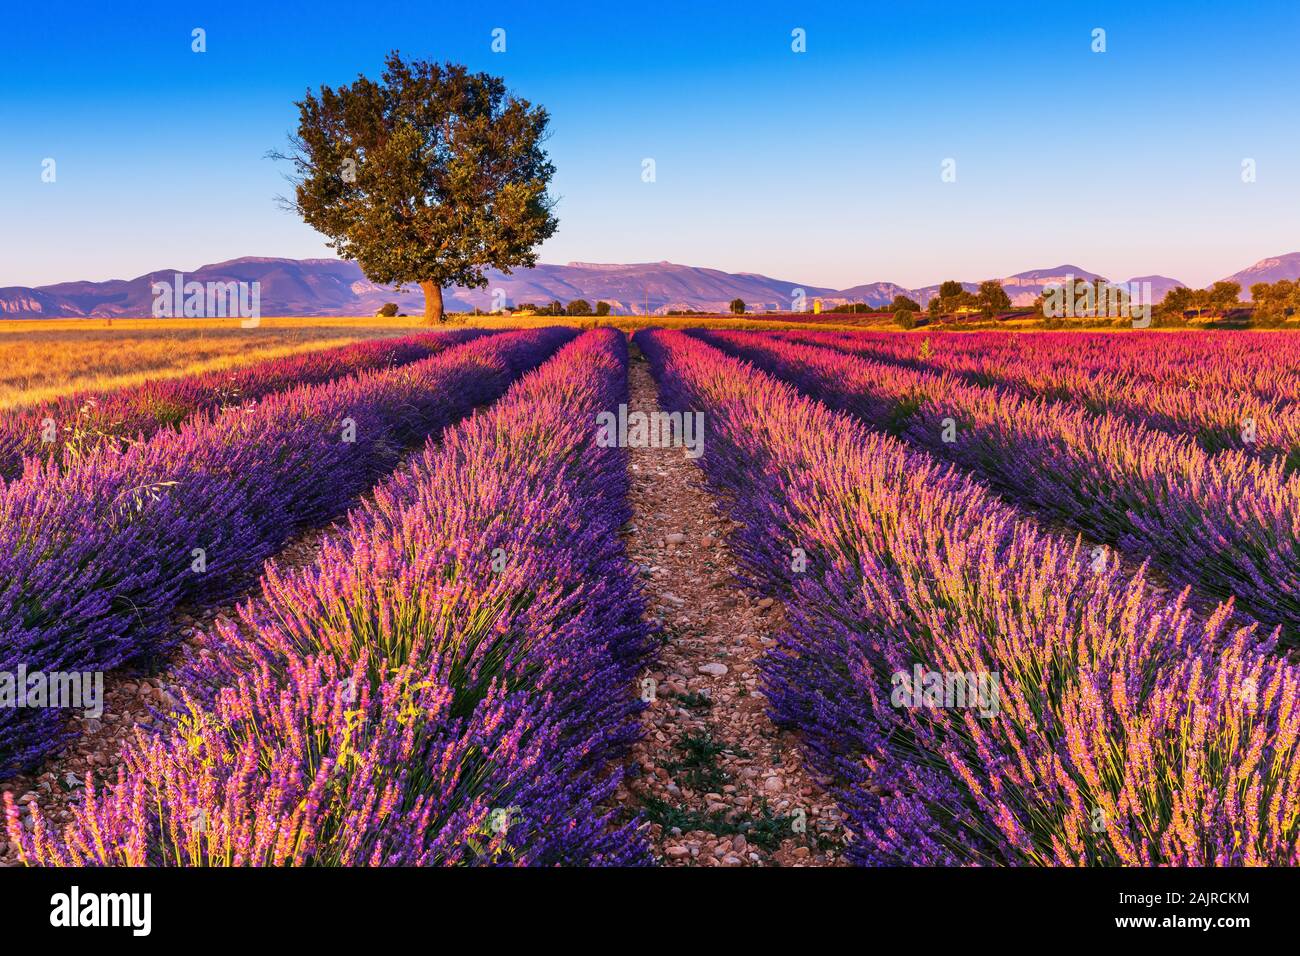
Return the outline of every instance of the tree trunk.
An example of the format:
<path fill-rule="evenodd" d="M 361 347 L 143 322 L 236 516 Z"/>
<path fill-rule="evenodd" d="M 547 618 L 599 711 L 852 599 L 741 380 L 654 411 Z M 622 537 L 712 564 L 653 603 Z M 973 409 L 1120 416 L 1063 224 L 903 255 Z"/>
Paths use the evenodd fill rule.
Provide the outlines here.
<path fill-rule="evenodd" d="M 429 325 L 441 324 L 444 320 L 443 303 L 441 289 L 437 282 L 430 280 L 419 282 L 425 298 L 424 324 Z"/>

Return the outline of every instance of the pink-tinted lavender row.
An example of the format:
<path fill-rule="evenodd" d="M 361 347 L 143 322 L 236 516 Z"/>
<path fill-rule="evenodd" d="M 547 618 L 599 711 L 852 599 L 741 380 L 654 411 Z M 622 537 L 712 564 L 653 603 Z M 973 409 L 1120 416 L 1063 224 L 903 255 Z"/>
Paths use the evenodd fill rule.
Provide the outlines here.
<path fill-rule="evenodd" d="M 931 332 L 922 330 L 910 335 L 885 332 L 792 332 L 792 336 L 841 336 L 890 359 L 920 358 L 936 370 L 965 370 L 997 377 L 1001 363 L 1014 375 L 1021 362 L 1054 375 L 1071 375 L 1084 371 L 1135 387 L 1151 385 L 1274 399 L 1287 405 L 1300 401 L 1300 376 L 1297 372 L 1296 351 L 1299 344 L 1291 332 L 1240 333 L 1216 331 L 1082 333 L 1078 332 Z M 917 354 L 925 342 L 925 356 Z"/>
<path fill-rule="evenodd" d="M 322 383 L 354 373 L 398 366 L 426 358 L 446 348 L 485 334 L 480 330 L 465 329 L 426 333 L 394 340 L 367 341 L 260 362 L 244 367 L 147 382 L 138 386 L 106 391 L 82 391 L 45 403 L 0 414 L 0 478 L 13 480 L 22 474 L 24 458 L 57 460 L 66 455 L 75 461 L 96 445 L 107 442 L 118 444 L 146 439 L 162 428 L 174 427 L 196 413 L 246 404 L 293 386 Z"/>
<path fill-rule="evenodd" d="M 799 393 L 788 385 L 683 333 L 639 333 L 668 408 L 703 409 L 708 425 L 704 464 L 712 485 L 743 525 L 737 551 L 756 584 L 783 596 L 791 622 L 763 667 L 775 719 L 801 731 L 809 765 L 831 788 L 854 835 L 849 857 L 862 864 L 1230 865 L 1300 863 L 1300 672 L 1250 629 L 1229 628 L 1226 605 L 1206 620 L 1113 567 L 1096 569 L 1081 545 L 1053 538 L 961 473 Z M 930 675 L 982 677 L 998 689 L 985 709 L 930 695 Z"/>
<path fill-rule="evenodd" d="M 267 568 L 261 598 L 241 607 L 241 621 L 206 635 L 211 657 L 190 671 L 192 688 L 173 728 L 128 750 L 125 775 L 107 793 L 93 787 L 71 826 L 53 833 L 38 814 L 29 833 L 10 802 L 10 833 L 29 864 L 225 865 L 627 864 L 649 862 L 647 847 L 633 820 L 620 825 L 608 807 L 621 773 L 614 763 L 638 731 L 633 676 L 652 645 L 633 571 L 618 533 L 630 516 L 625 452 L 596 445 L 596 415 L 626 400 L 626 343 L 618 332 L 587 332 L 486 411 L 451 430 L 350 514 L 348 530 L 327 538 L 319 566 L 296 572 Z"/>
<path fill-rule="evenodd" d="M 1106 335 L 1099 344 L 1071 332 L 1066 336 L 994 333 L 937 336 L 925 338 L 818 332 L 782 335 L 788 341 L 831 347 L 920 371 L 949 372 L 972 384 L 1009 389 L 1023 397 L 1077 402 L 1093 413 L 1112 412 L 1171 434 L 1192 436 L 1207 452 L 1236 449 L 1266 457 L 1282 457 L 1293 468 L 1300 459 L 1300 394 L 1291 372 L 1276 370 L 1272 387 L 1257 383 L 1262 357 L 1231 349 L 1231 341 L 1215 339 L 1224 351 L 1206 356 L 1198 333 L 1154 334 L 1155 345 L 1132 346 L 1133 335 Z M 1296 362 L 1294 338 L 1279 341 L 1276 351 Z M 1270 394 L 1258 394 L 1252 385 L 1268 388 Z"/>
<path fill-rule="evenodd" d="M 478 405 L 498 398 L 520 373 L 537 365 L 576 334 L 570 330 L 547 329 L 483 337 L 411 365 L 278 392 L 252 408 L 198 414 L 176 431 L 167 430 L 123 452 L 101 445 L 67 471 L 51 463 L 32 463 L 24 480 L 0 488 L 0 672 L 106 671 L 131 660 L 153 660 L 175 636 L 169 622 L 178 604 L 211 604 L 231 595 L 296 531 L 343 513 L 355 497 L 395 465 L 404 447 L 451 424 Z M 32 764 L 58 744 L 62 710 L 0 709 L 0 776 Z"/>
<path fill-rule="evenodd" d="M 831 407 L 851 412 L 977 474 L 1018 501 L 1025 501 L 1097 538 L 1120 547 L 1140 561 L 1151 559 L 1171 578 L 1219 598 L 1233 598 L 1253 619 L 1283 627 L 1288 642 L 1300 636 L 1300 475 L 1241 452 L 1207 453 L 1187 438 L 1177 438 L 1110 414 L 1094 415 L 1070 403 L 1029 400 L 1004 391 L 964 384 L 952 376 L 939 376 L 843 354 L 831 349 L 798 345 L 744 333 L 709 333 L 700 336 L 790 382 Z"/>

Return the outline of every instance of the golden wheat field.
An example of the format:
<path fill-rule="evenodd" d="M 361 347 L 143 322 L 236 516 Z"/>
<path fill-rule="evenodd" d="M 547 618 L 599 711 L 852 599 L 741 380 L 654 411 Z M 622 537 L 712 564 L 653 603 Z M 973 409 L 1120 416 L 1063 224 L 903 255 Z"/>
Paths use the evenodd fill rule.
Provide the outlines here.
<path fill-rule="evenodd" d="M 112 320 L 49 320 L 0 322 L 0 409 L 16 407 L 82 389 L 107 389 L 130 386 L 152 379 L 170 378 L 243 365 L 296 353 L 332 347 L 361 339 L 409 335 L 410 325 L 399 319 L 379 325 L 372 319 L 326 319 L 267 319 L 257 329 L 242 329 L 236 320 Z"/>

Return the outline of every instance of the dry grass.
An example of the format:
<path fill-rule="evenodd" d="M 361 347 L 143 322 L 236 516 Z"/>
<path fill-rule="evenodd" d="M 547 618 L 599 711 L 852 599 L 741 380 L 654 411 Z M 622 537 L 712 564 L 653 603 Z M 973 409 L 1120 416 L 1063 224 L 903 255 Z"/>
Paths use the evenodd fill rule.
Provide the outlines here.
<path fill-rule="evenodd" d="M 114 320 L 110 328 L 103 320 L 13 320 L 0 322 L 0 409 L 32 403 L 86 388 L 107 389 L 130 386 L 151 379 L 177 377 L 216 369 L 240 366 L 291 354 L 332 347 L 357 340 L 410 334 L 411 324 L 377 324 L 375 319 L 297 319 L 289 320 L 264 320 L 257 329 L 241 329 L 237 320 Z"/>
<path fill-rule="evenodd" d="M 362 337 L 398 332 L 423 325 L 420 316 L 382 318 L 370 317 L 262 317 L 256 329 L 243 329 L 239 318 L 175 318 L 171 319 L 137 318 L 92 319 L 76 318 L 15 320 L 11 319 L 0 320 L 0 339 L 8 334 L 23 335 L 33 332 L 90 332 L 119 333 L 125 331 L 168 331 L 241 332 L 245 334 L 272 331 L 346 330 L 357 333 L 366 333 Z"/>

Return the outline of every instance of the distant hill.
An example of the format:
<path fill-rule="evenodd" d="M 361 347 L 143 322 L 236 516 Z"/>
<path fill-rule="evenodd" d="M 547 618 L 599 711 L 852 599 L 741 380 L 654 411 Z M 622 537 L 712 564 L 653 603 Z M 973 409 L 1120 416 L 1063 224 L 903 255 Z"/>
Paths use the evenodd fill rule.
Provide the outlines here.
<path fill-rule="evenodd" d="M 1138 299 L 1139 304 L 1155 304 L 1161 302 L 1166 294 L 1172 289 L 1184 287 L 1184 283 L 1168 277 L 1157 275 L 1150 275 L 1130 278 L 1123 284 L 1131 286 L 1136 284 L 1141 292 L 1142 284 L 1150 283 L 1150 292 L 1149 303 L 1145 296 L 1139 294 Z"/>
<path fill-rule="evenodd" d="M 865 303 L 875 306 L 889 305 L 899 294 L 915 299 L 915 292 L 891 282 L 876 282 L 855 286 L 826 296 L 822 296 L 824 303 L 837 305 L 852 303 Z"/>
<path fill-rule="evenodd" d="M 752 311 L 792 310 L 798 290 L 802 290 L 809 310 L 815 297 L 828 306 L 854 301 L 885 307 L 898 295 L 907 295 L 925 306 L 938 291 L 938 283 L 913 290 L 885 280 L 839 290 L 751 273 L 735 273 L 668 262 L 627 264 L 573 263 L 545 264 L 508 275 L 490 269 L 486 289 L 447 289 L 444 298 L 449 311 L 490 310 L 502 301 L 510 306 L 585 298 L 594 306 L 599 299 L 610 303 L 614 313 L 665 313 L 671 310 L 726 311 L 732 299 L 741 298 Z M 339 260 L 248 257 L 206 265 L 185 274 L 186 281 L 261 282 L 261 314 L 298 316 L 371 315 L 387 302 L 395 302 L 404 313 L 417 314 L 423 310 L 423 295 L 413 286 L 400 293 L 369 281 L 355 263 Z M 47 286 L 0 288 L 0 318 L 82 317 L 146 317 L 152 314 L 152 282 L 171 283 L 177 270 L 168 267 L 127 280 L 65 282 Z M 1069 264 L 1017 273 L 1000 279 L 1015 306 L 1030 305 L 1046 284 L 1063 281 L 1068 276 L 1091 281 L 1102 277 L 1078 266 Z M 1250 283 L 1300 277 L 1300 252 L 1263 260 L 1227 278 L 1240 283 L 1247 295 Z M 1145 276 L 1128 281 L 1150 281 L 1155 302 L 1180 281 L 1162 276 Z M 967 291 L 976 291 L 979 282 L 962 282 Z"/>
<path fill-rule="evenodd" d="M 529 302 L 541 305 L 556 299 L 566 303 L 577 298 L 608 301 L 617 313 L 663 313 L 671 309 L 724 311 L 737 296 L 754 310 L 791 310 L 795 289 L 804 288 L 809 309 L 813 298 L 835 290 L 752 274 L 738 274 L 665 262 L 644 264 L 544 264 L 508 275 L 489 269 L 487 287 L 479 289 L 452 288 L 443 294 L 448 311 L 491 310 L 500 299 L 511 306 Z M 185 281 L 259 281 L 262 315 L 371 315 L 387 302 L 395 302 L 403 312 L 416 313 L 423 311 L 423 294 L 414 285 L 401 292 L 369 281 L 354 262 L 328 259 L 302 260 L 248 257 L 204 266 L 184 274 Z M 67 282 L 36 288 L 14 287 L 0 289 L 0 318 L 150 316 L 152 312 L 154 282 L 172 283 L 177 268 L 160 269 L 129 280 Z"/>
<path fill-rule="evenodd" d="M 1280 256 L 1263 259 L 1249 267 L 1227 277 L 1228 281 L 1238 282 L 1242 287 L 1242 299 L 1250 300 L 1250 285 L 1262 282 L 1276 282 L 1283 279 L 1292 280 L 1300 279 L 1300 252 L 1294 252 Z"/>
<path fill-rule="evenodd" d="M 1052 268 L 1030 270 L 1000 279 L 1014 307 L 1032 305 L 1045 286 L 1053 284 L 1063 284 L 1072 277 L 1076 281 L 1094 282 L 1105 277 L 1074 265 L 1066 264 Z"/>

